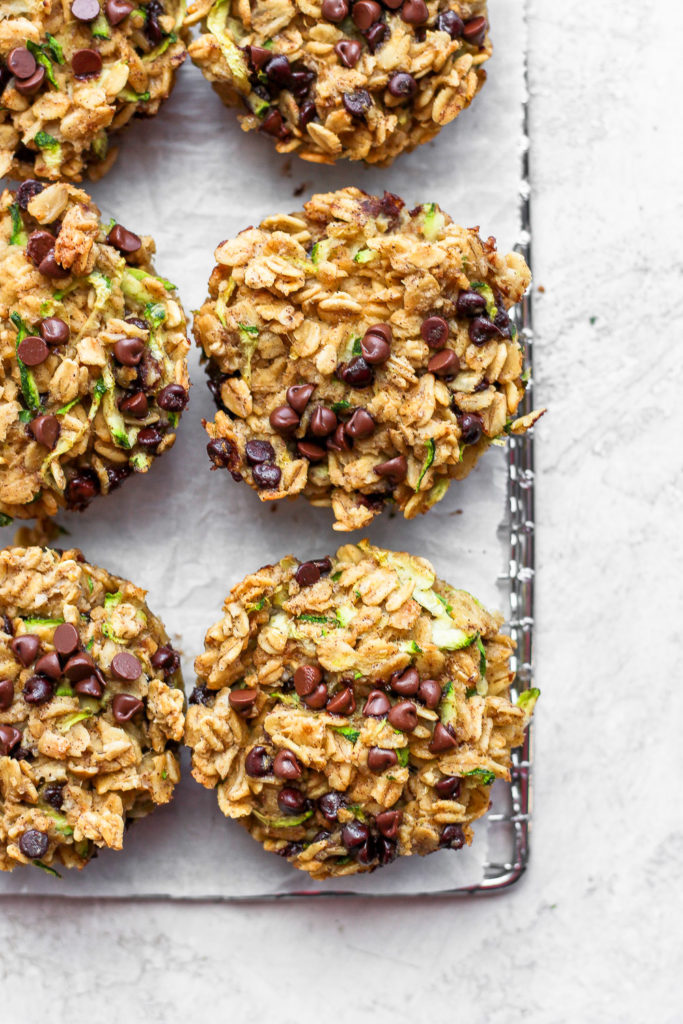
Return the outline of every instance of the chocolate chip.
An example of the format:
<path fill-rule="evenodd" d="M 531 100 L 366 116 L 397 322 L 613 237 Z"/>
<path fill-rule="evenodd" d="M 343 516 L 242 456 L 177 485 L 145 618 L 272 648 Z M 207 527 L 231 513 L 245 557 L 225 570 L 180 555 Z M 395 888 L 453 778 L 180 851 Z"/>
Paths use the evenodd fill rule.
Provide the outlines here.
<path fill-rule="evenodd" d="M 258 72 L 272 57 L 272 52 L 268 48 L 252 45 L 248 45 L 245 49 L 247 53 L 250 67 L 254 72 Z"/>
<path fill-rule="evenodd" d="M 480 415 L 476 413 L 466 413 L 461 416 L 459 424 L 461 433 L 461 444 L 470 445 L 477 443 L 480 439 L 483 433 L 483 422 Z"/>
<path fill-rule="evenodd" d="M 388 721 L 394 728 L 404 732 L 412 732 L 416 727 L 418 723 L 418 717 L 415 703 L 405 700 L 394 705 L 389 712 L 388 717 Z"/>
<path fill-rule="evenodd" d="M 278 138 L 282 138 L 289 134 L 282 117 L 281 113 L 277 110 L 273 109 L 264 119 L 261 124 L 259 130 Z"/>
<path fill-rule="evenodd" d="M 40 64 L 30 76 L 24 79 L 15 79 L 15 87 L 17 92 L 25 96 L 31 96 L 38 92 L 45 80 L 46 74 L 44 67 Z"/>
<path fill-rule="evenodd" d="M 277 466 L 266 464 L 253 466 L 253 478 L 256 485 L 259 489 L 275 490 L 278 487 L 281 479 L 281 470 Z"/>
<path fill-rule="evenodd" d="M 60 434 L 60 426 L 59 421 L 53 414 L 44 414 L 37 417 L 29 423 L 28 428 L 31 434 L 38 443 L 43 445 L 49 449 L 53 449 Z"/>
<path fill-rule="evenodd" d="M 483 317 L 476 317 L 470 322 L 469 329 L 469 337 L 473 344 L 480 346 L 485 344 L 493 338 L 502 336 L 500 329 L 491 321 Z"/>
<path fill-rule="evenodd" d="M 31 233 L 28 239 L 26 250 L 27 256 L 35 266 L 39 266 L 48 253 L 54 249 L 56 239 L 49 231 L 38 229 Z"/>
<path fill-rule="evenodd" d="M 92 674 L 96 668 L 95 664 L 91 656 L 85 652 L 81 651 L 73 655 L 67 662 L 64 668 L 64 674 L 73 682 L 83 679 Z"/>
<path fill-rule="evenodd" d="M 389 682 L 389 686 L 392 691 L 404 697 L 415 696 L 418 692 L 420 683 L 418 671 L 411 667 L 402 672 L 397 672 L 392 675 Z"/>
<path fill-rule="evenodd" d="M 416 79 L 408 73 L 402 72 L 398 72 L 391 77 L 388 83 L 388 90 L 391 95 L 398 98 L 412 98 L 416 93 L 418 86 Z"/>
<path fill-rule="evenodd" d="M 98 0 L 73 0 L 71 7 L 71 12 L 76 19 L 83 22 L 90 22 L 95 20 L 98 16 L 100 12 L 100 8 Z"/>
<path fill-rule="evenodd" d="M 355 25 L 362 31 L 368 30 L 371 26 L 379 20 L 381 16 L 381 6 L 374 0 L 356 0 L 352 10 L 352 19 Z"/>
<path fill-rule="evenodd" d="M 389 31 L 387 25 L 378 21 L 364 34 L 370 51 L 373 55 L 385 39 Z M 384 0 L 388 7 L 387 0 Z"/>
<path fill-rule="evenodd" d="M 370 835 L 368 827 L 360 821 L 354 819 L 343 827 L 341 835 L 342 843 L 347 850 L 351 850 L 356 849 L 362 846 L 367 842 Z"/>
<path fill-rule="evenodd" d="M 473 45 L 480 46 L 484 43 L 487 31 L 487 22 L 485 17 L 480 16 L 469 20 L 464 24 L 462 34 L 463 38 L 469 43 Z"/>
<path fill-rule="evenodd" d="M 144 706 L 143 701 L 128 693 L 120 693 L 115 695 L 112 701 L 112 710 L 115 721 L 120 724 L 128 722 L 138 713 L 143 710 Z"/>
<path fill-rule="evenodd" d="M 473 290 L 460 291 L 456 304 L 457 315 L 469 317 L 475 317 L 486 311 L 486 301 L 483 295 L 477 291 Z"/>
<path fill-rule="evenodd" d="M 352 450 L 353 441 L 347 437 L 346 428 L 344 424 L 340 422 L 331 437 L 327 438 L 326 445 L 328 450 L 339 452 Z"/>
<path fill-rule="evenodd" d="M 48 347 L 43 339 L 37 336 L 29 335 L 22 340 L 17 349 L 17 354 L 20 360 L 27 366 L 33 367 L 41 364 L 48 357 L 49 353 Z"/>
<path fill-rule="evenodd" d="M 250 777 L 257 778 L 261 778 L 271 773 L 271 761 L 266 749 L 264 746 L 258 745 L 251 748 L 248 752 L 245 759 L 245 771 Z"/>
<path fill-rule="evenodd" d="M 444 726 L 441 722 L 437 722 L 428 748 L 431 753 L 435 754 L 442 753 L 457 746 L 457 740 L 453 728 L 450 724 Z"/>
<path fill-rule="evenodd" d="M 157 405 L 162 409 L 168 412 L 180 412 L 187 406 L 189 398 L 187 390 L 179 384 L 170 384 L 165 387 L 157 394 L 156 399 Z"/>
<path fill-rule="evenodd" d="M 24 667 L 28 667 L 36 659 L 40 646 L 40 641 L 38 636 L 34 634 L 23 634 L 13 639 L 10 643 L 10 647 L 16 658 Z"/>
<path fill-rule="evenodd" d="M 453 823 L 449 823 L 443 828 L 439 843 L 440 847 L 452 849 L 461 849 L 465 844 L 465 837 L 463 829 L 461 825 Z"/>
<path fill-rule="evenodd" d="M 424 24 L 427 21 L 429 13 L 425 0 L 406 0 L 402 7 L 400 12 L 402 20 L 409 24 L 418 25 Z"/>
<path fill-rule="evenodd" d="M 330 699 L 327 704 L 326 709 L 330 714 L 349 715 L 354 713 L 356 709 L 356 704 L 354 692 L 352 687 L 348 686 Z"/>
<path fill-rule="evenodd" d="M 62 319 L 54 317 L 47 317 L 40 321 L 38 326 L 42 339 L 49 345 L 62 345 L 69 341 L 70 334 L 70 330 L 68 326 Z"/>
<path fill-rule="evenodd" d="M 294 575 L 297 582 L 301 587 L 306 587 L 315 584 L 320 578 L 321 574 L 320 570 L 314 561 L 307 561 L 299 565 Z"/>
<path fill-rule="evenodd" d="M 128 17 L 134 9 L 134 4 L 129 0 L 106 0 L 105 7 L 105 15 L 108 21 L 111 26 L 116 26 Z"/>
<path fill-rule="evenodd" d="M 143 391 L 138 391 L 122 399 L 117 403 L 121 412 L 131 417 L 141 419 L 146 417 L 149 410 L 149 406 L 147 398 Z"/>
<path fill-rule="evenodd" d="M 312 414 L 309 425 L 312 434 L 317 437 L 326 437 L 332 433 L 336 428 L 338 423 L 336 414 L 330 409 L 323 406 L 317 406 Z"/>
<path fill-rule="evenodd" d="M 286 436 L 293 433 L 299 425 L 300 420 L 298 414 L 288 405 L 282 405 L 273 410 L 270 415 L 269 420 L 272 429 L 281 435 Z"/>
<path fill-rule="evenodd" d="M 22 738 L 21 732 L 17 729 L 11 726 L 5 725 L 0 725 L 0 755 L 5 756 L 9 756 L 15 748 L 19 745 Z"/>
<path fill-rule="evenodd" d="M 277 801 L 279 809 L 285 814 L 300 814 L 304 809 L 306 805 L 306 797 L 301 791 L 293 787 L 284 787 L 279 792 L 277 796 Z"/>
<path fill-rule="evenodd" d="M 146 16 L 144 26 L 144 32 L 150 42 L 155 46 L 162 42 L 165 33 L 159 21 L 159 16 L 164 14 L 164 9 L 162 4 L 157 0 L 150 0 L 146 7 Z"/>
<path fill-rule="evenodd" d="M 18 79 L 22 80 L 30 78 L 36 70 L 37 65 L 34 55 L 25 47 L 19 46 L 12 49 L 9 53 L 6 60 L 7 66 L 10 72 Z"/>
<path fill-rule="evenodd" d="M 23 697 L 27 704 L 34 705 L 41 705 L 49 701 L 53 697 L 54 691 L 54 682 L 43 676 L 36 675 L 29 678 L 24 685 L 23 690 Z"/>
<path fill-rule="evenodd" d="M 391 707 L 390 701 L 386 694 L 378 689 L 374 689 L 369 694 L 363 709 L 363 715 L 367 717 L 375 717 L 379 718 L 387 715 Z"/>
<path fill-rule="evenodd" d="M 373 773 L 379 774 L 392 767 L 398 763 L 398 758 L 395 750 L 376 747 L 371 747 L 368 753 L 368 760 L 367 758 L 368 767 Z"/>
<path fill-rule="evenodd" d="M 19 185 L 16 194 L 16 200 L 21 209 L 26 211 L 29 203 L 33 197 L 41 193 L 46 186 L 41 182 L 35 179 L 27 179 Z"/>
<path fill-rule="evenodd" d="M 156 427 L 145 427 L 138 433 L 137 440 L 137 444 L 144 449 L 154 451 L 164 439 L 164 434 Z"/>
<path fill-rule="evenodd" d="M 42 801 L 46 803 L 54 809 L 60 812 L 63 806 L 65 782 L 49 782 L 42 790 L 40 795 Z"/>
<path fill-rule="evenodd" d="M 436 783 L 434 788 L 436 792 L 441 799 L 448 799 L 457 800 L 459 796 L 460 792 L 461 781 L 459 777 L 450 775 L 445 776 Z"/>
<path fill-rule="evenodd" d="M 252 711 L 259 692 L 256 688 L 232 689 L 229 695 L 229 703 L 232 709 L 238 714 L 245 715 Z"/>
<path fill-rule="evenodd" d="M 392 862 L 398 855 L 397 844 L 381 835 L 374 837 L 375 848 L 374 851 L 374 856 L 378 863 L 382 866 Z"/>
<path fill-rule="evenodd" d="M 319 462 L 326 456 L 326 450 L 320 446 L 311 442 L 305 441 L 299 441 L 296 446 L 300 455 L 312 462 Z"/>
<path fill-rule="evenodd" d="M 295 690 L 300 697 L 305 697 L 311 694 L 319 685 L 323 677 L 323 673 L 319 666 L 315 665 L 302 665 L 297 668 L 293 676 Z"/>
<path fill-rule="evenodd" d="M 298 779 L 302 776 L 302 767 L 294 754 L 288 750 L 284 749 L 279 751 L 275 757 L 273 764 L 273 773 L 278 777 L 290 781 Z"/>
<path fill-rule="evenodd" d="M 61 279 L 70 276 L 70 270 L 64 268 L 57 262 L 53 249 L 43 258 L 38 267 L 38 270 L 42 275 L 51 279 Z"/>
<path fill-rule="evenodd" d="M 301 105 L 299 112 L 299 124 L 302 128 L 315 119 L 317 115 L 317 110 L 314 101 L 307 101 Z"/>
<path fill-rule="evenodd" d="M 0 711 L 6 711 L 11 707 L 14 697 L 14 686 L 12 680 L 8 679 L 0 680 Z"/>
<path fill-rule="evenodd" d="M 125 318 L 125 323 L 135 326 L 139 329 L 148 332 L 149 330 L 149 324 L 145 320 L 134 316 L 130 316 Z"/>
<path fill-rule="evenodd" d="M 152 667 L 163 672 L 165 677 L 167 677 L 177 671 L 180 665 L 180 655 L 169 645 L 159 646 L 150 659 Z"/>
<path fill-rule="evenodd" d="M 456 353 L 450 349 L 444 349 L 430 358 L 427 368 L 428 372 L 440 378 L 450 378 L 454 376 L 458 373 L 460 366 L 460 361 Z"/>
<path fill-rule="evenodd" d="M 337 822 L 339 809 L 344 806 L 345 802 L 343 795 L 336 791 L 330 791 L 319 798 L 317 802 L 318 809 L 327 822 L 333 824 Z"/>
<path fill-rule="evenodd" d="M 374 471 L 378 476 L 389 478 L 393 483 L 398 483 L 404 480 L 407 474 L 407 459 L 402 455 L 391 459 L 374 467 Z"/>
<path fill-rule="evenodd" d="M 70 623 L 62 623 L 56 628 L 53 638 L 53 642 L 55 649 L 60 656 L 67 657 L 77 650 L 79 645 L 79 634 L 75 627 Z"/>
<path fill-rule="evenodd" d="M 86 470 L 72 477 L 67 483 L 66 494 L 67 506 L 72 509 L 83 510 L 99 492 L 100 487 L 97 475 L 92 470 Z M 139 434 L 138 444 L 142 443 Z"/>
<path fill-rule="evenodd" d="M 139 364 L 145 349 L 145 344 L 143 340 L 136 338 L 126 337 L 116 342 L 113 348 L 113 352 L 116 359 L 122 365 L 131 367 Z"/>
<path fill-rule="evenodd" d="M 245 450 L 246 458 L 249 464 L 253 466 L 271 462 L 275 459 L 275 452 L 271 443 L 267 441 L 255 440 L 251 440 L 246 443 Z"/>
<path fill-rule="evenodd" d="M 389 342 L 380 334 L 371 329 L 366 333 L 361 342 L 361 347 L 362 355 L 366 363 L 373 365 L 379 365 L 385 363 L 389 358 L 391 354 L 391 348 Z"/>
<path fill-rule="evenodd" d="M 97 50 L 90 48 L 86 48 L 75 51 L 72 56 L 71 61 L 72 68 L 75 76 L 80 79 L 88 78 L 99 74 L 102 69 L 102 58 L 100 54 Z M 117 231 L 118 226 L 114 226 L 107 239 L 110 244 L 115 245 L 112 236 L 113 232 Z M 138 242 L 136 249 L 140 247 L 141 242 L 138 238 Z M 122 249 L 121 252 L 137 250 Z M 132 238 L 138 237 L 133 235 Z"/>
<path fill-rule="evenodd" d="M 287 57 L 281 54 L 272 57 L 265 67 L 265 73 L 269 83 L 279 88 L 286 88 L 290 82 L 291 78 L 292 70 L 290 63 Z"/>
<path fill-rule="evenodd" d="M 364 388 L 372 384 L 374 380 L 374 372 L 372 368 L 361 355 L 353 359 L 341 369 L 341 379 L 351 387 L 360 388 Z"/>
<path fill-rule="evenodd" d="M 442 696 L 442 689 L 439 683 L 434 680 L 427 679 L 420 682 L 419 688 L 417 694 L 418 698 L 423 702 L 428 709 L 433 710 L 438 707 Z"/>
<path fill-rule="evenodd" d="M 56 680 L 60 678 L 62 674 L 61 664 L 56 650 L 43 655 L 36 663 L 35 668 L 37 673 L 47 676 L 51 679 Z"/>
<path fill-rule="evenodd" d="M 323 0 L 321 11 L 322 17 L 331 22 L 336 24 L 342 22 L 349 12 L 349 6 L 346 0 Z"/>
<path fill-rule="evenodd" d="M 345 426 L 346 433 L 353 439 L 361 439 L 369 436 L 374 432 L 376 425 L 374 418 L 363 408 L 357 408 Z"/>
<path fill-rule="evenodd" d="M 454 10 L 448 10 L 440 13 L 437 18 L 436 27 L 437 31 L 441 31 L 445 32 L 453 39 L 461 38 L 464 27 L 464 23 Z"/>
<path fill-rule="evenodd" d="M 362 50 L 360 43 L 355 40 L 349 40 L 345 39 L 338 42 L 334 48 L 335 52 L 338 56 L 345 67 L 351 68 L 355 66 L 360 58 Z"/>
<path fill-rule="evenodd" d="M 113 246 L 124 255 L 136 252 L 140 249 L 142 242 L 139 236 L 123 227 L 121 224 L 115 224 L 110 230 L 106 239 L 107 243 Z M 80 53 L 86 53 L 94 51 L 77 51 Z"/>
<path fill-rule="evenodd" d="M 205 684 L 196 685 L 191 692 L 188 702 L 191 705 L 211 706 L 213 704 L 214 692 L 209 690 Z"/>
<path fill-rule="evenodd" d="M 353 92 L 343 93 L 342 98 L 343 105 L 348 114 L 353 118 L 357 119 L 364 120 L 367 112 L 372 105 L 372 99 L 368 91 L 364 89 L 360 89 Z"/>
<path fill-rule="evenodd" d="M 104 687 L 102 683 L 95 675 L 91 675 L 82 680 L 78 681 L 74 686 L 74 693 L 83 696 L 91 697 L 100 700 L 104 691 Z"/>
<path fill-rule="evenodd" d="M 375 818 L 375 823 L 378 829 L 383 836 L 389 839 L 396 839 L 402 818 L 402 812 L 399 810 L 389 810 L 380 813 Z"/>
<path fill-rule="evenodd" d="M 327 573 L 331 572 L 332 566 L 331 560 L 328 556 L 322 557 L 324 558 L 314 560 L 314 564 L 316 565 L 322 575 L 329 574 Z"/>
<path fill-rule="evenodd" d="M 19 841 L 19 848 L 22 854 L 26 857 L 33 860 L 42 858 L 48 850 L 49 840 L 47 834 L 36 829 L 29 829 L 22 834 Z"/>
<path fill-rule="evenodd" d="M 138 658 L 129 652 L 118 652 L 111 661 L 110 669 L 113 675 L 119 680 L 132 682 L 138 679 L 142 673 L 142 666 Z"/>
<path fill-rule="evenodd" d="M 444 348 L 449 336 L 449 326 L 446 320 L 438 316 L 432 316 L 423 321 L 420 331 L 422 337 L 430 349 L 438 350 Z"/>

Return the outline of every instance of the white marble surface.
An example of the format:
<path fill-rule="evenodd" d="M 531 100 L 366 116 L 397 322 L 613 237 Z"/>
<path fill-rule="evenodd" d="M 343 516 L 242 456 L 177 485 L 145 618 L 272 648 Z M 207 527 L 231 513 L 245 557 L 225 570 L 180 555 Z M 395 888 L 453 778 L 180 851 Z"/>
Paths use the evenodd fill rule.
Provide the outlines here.
<path fill-rule="evenodd" d="M 683 700 L 675 659 L 679 637 L 682 477 L 677 455 L 682 424 L 672 349 L 680 330 L 678 310 L 682 270 L 679 110 L 683 76 L 680 54 L 683 8 L 672 0 L 618 2 L 530 0 L 535 279 L 545 290 L 536 300 L 538 390 L 553 412 L 539 431 L 539 521 L 537 674 L 544 692 L 536 730 L 537 773 L 532 867 L 509 894 L 486 901 L 230 906 L 49 901 L 11 897 L 0 903 L 0 1020 L 35 1019 L 174 1023 L 190 1019 L 276 1020 L 281 1024 L 311 1024 L 327 1014 L 339 1023 L 465 1019 L 471 1024 L 574 1024 L 677 1024 L 683 1017 L 683 987 L 679 966 L 683 900 L 677 879 L 683 844 L 679 779 L 683 763 L 680 728 Z"/>

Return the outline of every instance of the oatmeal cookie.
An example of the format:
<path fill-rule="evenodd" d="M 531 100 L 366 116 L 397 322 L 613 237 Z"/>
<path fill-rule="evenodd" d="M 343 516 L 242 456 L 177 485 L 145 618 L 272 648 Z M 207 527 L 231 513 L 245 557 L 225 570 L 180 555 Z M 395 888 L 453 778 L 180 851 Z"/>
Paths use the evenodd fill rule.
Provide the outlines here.
<path fill-rule="evenodd" d="M 21 863 L 82 868 L 101 846 L 121 850 L 125 825 L 170 801 L 180 774 L 176 749 L 184 728 L 184 698 L 178 655 L 171 646 L 161 621 L 146 607 L 144 590 L 86 562 L 78 549 L 64 552 L 35 547 L 0 550 L 0 870 L 11 870 Z"/>
<path fill-rule="evenodd" d="M 132 472 L 146 472 L 156 457 L 173 445 L 180 414 L 188 400 L 186 320 L 171 283 L 155 275 L 151 260 L 155 247 L 151 237 L 140 237 L 116 222 L 101 225 L 99 211 L 87 194 L 66 182 L 46 186 L 29 179 L 14 193 L 6 190 L 0 198 L 0 515 L 27 518 L 53 515 L 60 506 L 83 509 L 96 494 L 110 492 Z"/>
<path fill-rule="evenodd" d="M 470 104 L 486 77 L 482 66 L 492 53 L 485 0 L 382 0 L 235 0 L 199 0 L 191 5 L 187 23 L 202 22 L 202 34 L 189 46 L 189 53 L 226 105 L 246 108 L 239 118 L 243 131 L 258 130 L 271 136 L 279 153 L 295 153 L 307 161 L 330 164 L 343 157 L 386 166 L 401 152 L 408 152 L 432 138 Z"/>
<path fill-rule="evenodd" d="M 409 211 L 397 196 L 373 197 L 351 187 L 337 192 L 315 195 L 300 213 L 272 216 L 219 246 L 209 286 L 210 297 L 195 317 L 194 332 L 208 360 L 209 383 L 220 410 L 208 425 L 210 460 L 256 489 L 262 501 L 303 494 L 315 505 L 332 505 L 337 531 L 364 528 L 391 497 L 408 519 L 426 511 L 444 496 L 451 480 L 465 477 L 488 446 L 528 427 L 536 416 L 514 419 L 524 392 L 523 350 L 507 310 L 522 298 L 531 276 L 521 254 L 499 255 L 493 238 L 483 241 L 474 230 L 460 228 L 432 202 Z"/>
<path fill-rule="evenodd" d="M 153 116 L 172 89 L 176 69 L 184 62 L 186 32 L 182 27 L 187 0 L 150 0 L 137 3 L 128 0 L 22 0 L 0 5 L 0 174 L 17 178 L 38 177 L 80 181 L 86 168 L 94 179 L 107 171 L 116 157 L 117 149 L 110 147 L 110 134 L 123 127 L 133 116 Z"/>
<path fill-rule="evenodd" d="M 335 556 L 304 562 L 288 557 L 249 576 L 233 588 L 225 602 L 223 618 L 208 630 L 204 652 L 195 662 L 198 684 L 189 699 L 185 740 L 192 749 L 192 774 L 203 785 L 217 791 L 219 805 L 226 817 L 238 819 L 260 843 L 317 879 L 372 870 L 402 855 L 425 855 L 445 846 L 456 850 L 473 839 L 472 822 L 486 812 L 494 778 L 509 779 L 510 750 L 519 744 L 539 691 L 527 691 L 516 706 L 509 700 L 511 639 L 499 631 L 502 617 L 488 613 L 470 594 L 437 580 L 431 564 L 422 559 L 373 547 L 366 541 L 341 547 Z"/>

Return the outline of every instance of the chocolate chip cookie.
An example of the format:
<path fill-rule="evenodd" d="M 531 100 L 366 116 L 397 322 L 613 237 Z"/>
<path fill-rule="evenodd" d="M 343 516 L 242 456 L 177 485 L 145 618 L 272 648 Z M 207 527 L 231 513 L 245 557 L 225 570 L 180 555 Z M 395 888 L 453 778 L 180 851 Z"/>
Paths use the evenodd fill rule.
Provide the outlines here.
<path fill-rule="evenodd" d="M 156 275 L 151 261 L 155 242 L 113 221 L 102 225 L 99 210 L 86 193 L 67 183 L 45 185 L 29 179 L 14 193 L 6 189 L 0 198 L 0 515 L 27 518 L 53 515 L 62 506 L 82 510 L 94 496 L 112 491 L 132 472 L 146 473 L 155 458 L 173 445 L 180 415 L 188 400 L 186 321 L 172 283 Z"/>
<path fill-rule="evenodd" d="M 486 79 L 483 65 L 492 54 L 485 0 L 321 0 L 298 0 L 284 4 L 274 0 L 230 4 L 230 0 L 201 0 L 193 5 L 187 24 L 201 21 L 202 33 L 189 47 L 189 54 L 226 104 L 244 109 L 238 120 L 245 131 L 257 130 L 270 136 L 281 153 L 295 153 L 308 161 L 330 164 L 343 157 L 386 166 L 399 154 L 430 140 L 468 106 Z"/>
<path fill-rule="evenodd" d="M 99 178 L 112 165 L 117 152 L 109 138 L 134 116 L 153 116 L 172 89 L 175 73 L 186 57 L 183 23 L 186 0 L 150 0 L 137 3 L 127 0 L 48 0 L 6 5 L 10 10 L 0 16 L 0 174 L 20 178 L 37 177 L 80 181 L 85 170 Z"/>
<path fill-rule="evenodd" d="M 0 871 L 34 863 L 50 871 L 60 866 L 82 868 L 102 846 L 121 850 L 125 825 L 170 801 L 180 776 L 176 747 L 184 732 L 184 702 L 179 657 L 170 644 L 162 623 L 147 607 L 143 590 L 85 561 L 78 549 L 64 552 L 34 547 L 0 550 Z"/>
<path fill-rule="evenodd" d="M 211 464 L 249 483 L 264 501 L 302 494 L 316 505 L 332 505 L 337 530 L 363 529 L 390 499 L 409 518 L 429 509 L 444 496 L 451 480 L 464 478 L 491 443 L 503 443 L 509 433 L 523 432 L 541 413 L 515 418 L 525 389 L 524 352 L 508 309 L 522 298 L 531 277 L 522 255 L 497 253 L 494 239 L 482 240 L 476 230 L 460 228 L 433 202 L 409 210 L 396 195 L 370 196 L 353 187 L 314 196 L 300 213 L 272 216 L 218 246 L 208 299 L 195 318 L 194 331 L 206 357 L 209 383 L 220 411 L 207 426 Z"/>
<path fill-rule="evenodd" d="M 263 846 L 318 879 L 373 870 L 401 856 L 458 848 L 473 840 L 472 822 L 487 811 L 492 781 L 509 778 L 510 750 L 519 744 L 539 691 L 528 691 L 515 706 L 510 699 L 512 639 L 500 632 L 501 617 L 486 611 L 474 597 L 437 579 L 430 564 L 422 559 L 373 547 L 366 541 L 341 547 L 335 556 L 301 562 L 290 556 L 249 576 L 233 588 L 225 602 L 223 618 L 208 630 L 204 653 L 195 661 L 198 683 L 189 699 L 185 740 L 192 749 L 192 773 L 200 784 L 215 790 L 224 815 L 239 820 Z"/>

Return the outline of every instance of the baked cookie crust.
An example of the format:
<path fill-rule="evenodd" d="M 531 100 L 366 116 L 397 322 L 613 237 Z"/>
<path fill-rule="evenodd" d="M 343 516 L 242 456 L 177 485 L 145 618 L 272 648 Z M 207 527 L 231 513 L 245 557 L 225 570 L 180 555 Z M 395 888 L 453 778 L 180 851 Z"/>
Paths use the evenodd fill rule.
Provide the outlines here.
<path fill-rule="evenodd" d="M 189 700 L 185 741 L 192 749 L 192 775 L 204 786 L 215 790 L 225 816 L 239 820 L 256 840 L 317 880 L 370 871 L 401 856 L 425 855 L 445 846 L 455 850 L 472 841 L 472 823 L 488 810 L 490 786 L 496 778 L 509 779 L 510 749 L 520 744 L 539 691 L 529 691 L 516 707 L 510 700 L 512 639 L 500 632 L 502 617 L 487 612 L 472 595 L 438 580 L 429 561 L 377 548 L 364 541 L 341 547 L 333 557 L 303 562 L 290 556 L 247 577 L 229 592 L 221 619 L 207 631 L 204 653 L 195 662 L 198 683 Z"/>
<path fill-rule="evenodd" d="M 0 550 L 0 871 L 34 863 L 45 868 L 82 867 L 102 848 L 122 849 L 125 825 L 170 801 L 180 776 L 176 747 L 184 732 L 184 696 L 178 658 L 160 621 L 147 607 L 144 590 L 85 561 L 77 549 L 64 552 L 34 547 Z"/>
<path fill-rule="evenodd" d="M 109 138 L 136 116 L 152 117 L 172 90 L 176 70 L 186 58 L 186 31 L 182 26 L 187 0 L 149 0 L 138 3 L 128 0 L 27 0 L 0 5 L 7 10 L 0 11 L 0 176 L 80 180 L 85 172 L 97 179 L 110 168 L 118 153 Z"/>
<path fill-rule="evenodd" d="M 116 222 L 102 225 L 98 208 L 84 191 L 64 182 L 46 186 L 29 179 L 15 193 L 7 190 L 0 196 L 0 513 L 5 519 L 52 516 L 61 507 L 83 509 L 95 495 L 109 493 L 133 472 L 147 472 L 155 459 L 174 444 L 179 417 L 188 400 L 187 354 L 189 347 L 185 317 L 172 284 L 156 274 L 151 260 L 156 247 L 149 236 L 140 237 Z"/>
<path fill-rule="evenodd" d="M 364 528 L 390 499 L 408 519 L 429 509 L 444 496 L 451 481 L 463 479 L 490 445 L 526 429 L 539 415 L 516 417 L 525 388 L 524 352 L 507 311 L 525 295 L 531 273 L 521 254 L 498 254 L 493 237 L 483 241 L 475 229 L 460 228 L 433 202 L 409 210 L 396 195 L 371 196 L 353 187 L 312 197 L 302 212 L 272 216 L 218 246 L 207 300 L 194 319 L 194 333 L 206 356 L 209 383 L 219 410 L 207 427 L 211 464 L 247 482 L 265 501 L 302 494 L 315 505 L 333 507 L 336 531 Z"/>
<path fill-rule="evenodd" d="M 308 161 L 330 164 L 343 157 L 386 167 L 396 156 L 434 138 L 443 126 L 454 120 L 470 103 L 486 79 L 483 65 L 492 53 L 485 1 L 437 0 L 321 0 L 199 0 L 191 5 L 187 23 L 201 22 L 202 33 L 189 47 L 190 55 L 226 105 L 247 110 L 238 117 L 243 131 L 257 130 L 271 136 L 279 153 L 294 153 Z"/>

